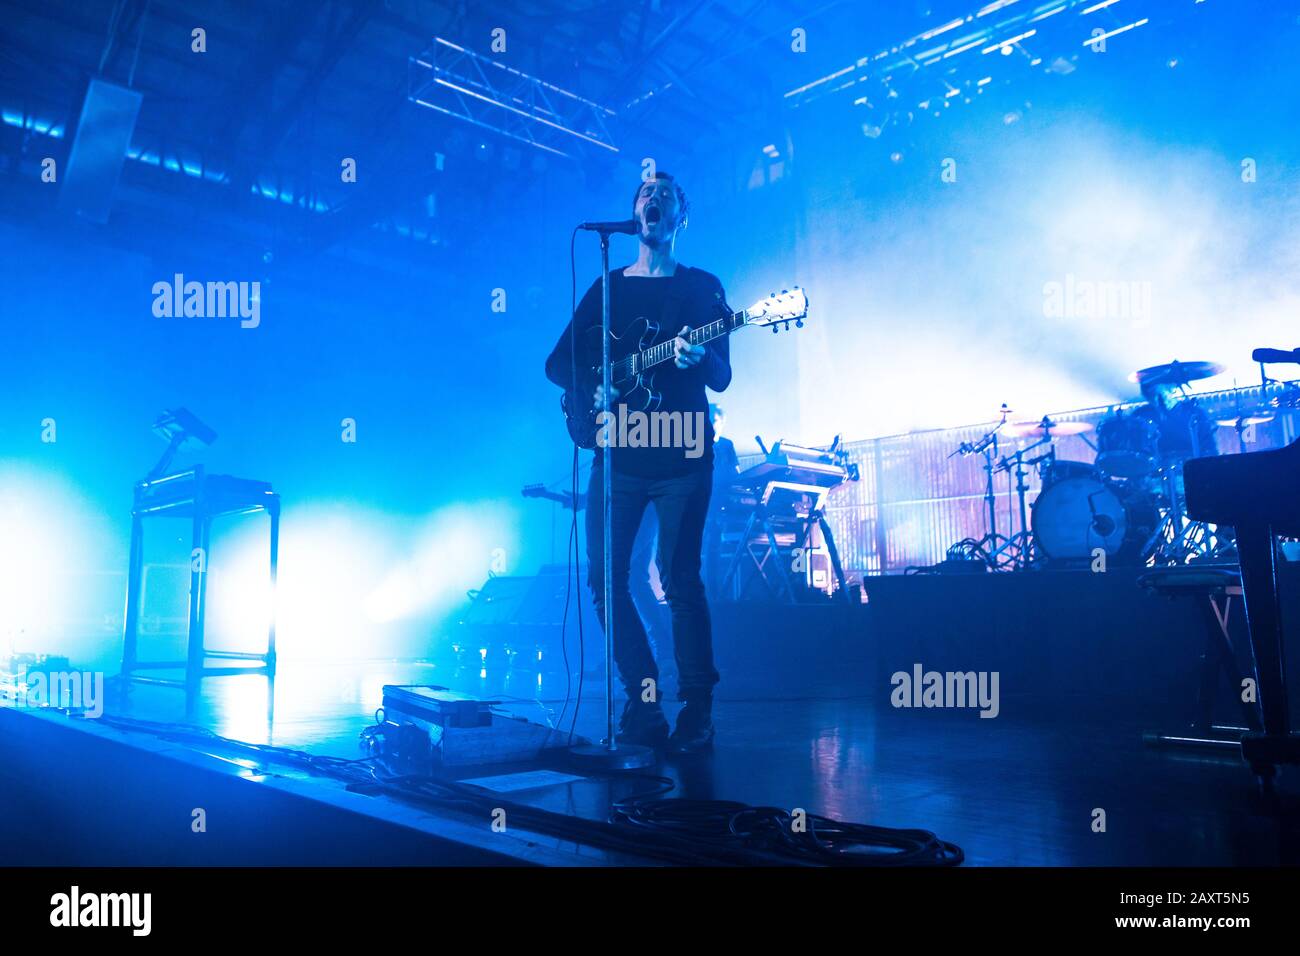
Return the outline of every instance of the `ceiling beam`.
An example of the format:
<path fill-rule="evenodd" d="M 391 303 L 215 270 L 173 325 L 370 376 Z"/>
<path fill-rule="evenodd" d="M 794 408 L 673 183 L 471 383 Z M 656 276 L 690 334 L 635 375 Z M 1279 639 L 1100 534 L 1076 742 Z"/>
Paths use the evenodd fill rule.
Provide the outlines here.
<path fill-rule="evenodd" d="M 366 24 L 382 5 L 382 0 L 353 0 L 352 7 L 345 20 L 333 33 L 327 41 L 319 59 L 297 88 L 265 122 L 261 144 L 261 153 L 269 157 L 293 129 L 306 102 L 314 96 L 352 46 Z"/>
<path fill-rule="evenodd" d="M 250 118 L 257 112 L 264 110 L 276 76 L 289 64 L 291 55 L 310 24 L 313 12 L 319 6 L 311 0 L 296 0 L 280 7 L 278 15 L 271 17 L 259 34 L 259 40 L 249 52 L 242 67 L 231 80 L 216 107 L 217 115 L 223 118 L 213 133 L 212 142 L 226 145 L 233 152 Z"/>

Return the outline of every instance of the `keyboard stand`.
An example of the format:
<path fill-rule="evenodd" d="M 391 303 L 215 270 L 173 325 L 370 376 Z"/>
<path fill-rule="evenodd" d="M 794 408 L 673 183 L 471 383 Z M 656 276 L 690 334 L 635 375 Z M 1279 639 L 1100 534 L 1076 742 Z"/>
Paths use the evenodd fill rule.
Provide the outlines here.
<path fill-rule="evenodd" d="M 772 598 L 794 604 L 806 600 L 809 592 L 821 589 L 811 587 L 809 565 L 805 563 L 802 570 L 795 570 L 794 554 L 799 554 L 805 562 L 811 562 L 814 550 L 824 550 L 837 586 L 834 599 L 849 602 L 850 596 L 831 528 L 825 517 L 824 508 L 828 490 L 821 486 L 781 481 L 769 481 L 753 506 L 745 527 L 722 580 L 722 589 L 733 588 L 733 600 L 743 600 L 747 583 L 742 576 L 743 559 L 747 556 L 754 567 L 750 577 L 759 579 Z M 790 536 L 793 542 L 783 549 L 778 542 L 778 535 Z M 815 531 L 820 531 L 821 539 L 819 549 L 813 549 Z M 797 592 L 793 582 L 801 578 L 806 586 Z M 811 502 L 811 507 L 797 507 L 796 503 L 805 499 Z"/>
<path fill-rule="evenodd" d="M 273 680 L 276 667 L 274 595 L 278 571 L 280 499 L 268 483 L 219 475 L 208 475 L 201 466 L 191 470 L 135 483 L 121 677 L 125 686 L 135 682 L 185 689 L 189 703 L 196 701 L 203 677 L 261 674 Z M 206 589 L 210 559 L 210 530 L 215 518 L 265 512 L 269 517 L 269 578 L 271 589 L 271 607 L 265 652 L 211 651 L 205 647 Z M 190 520 L 192 541 L 186 659 L 182 660 L 139 660 L 137 651 L 144 565 L 144 519 L 158 517 L 184 518 Z M 184 669 L 184 679 L 148 675 L 139 672 Z M 209 666 L 208 659 L 257 662 L 252 666 Z"/>
<path fill-rule="evenodd" d="M 1200 611 L 1205 641 L 1196 711 L 1188 731 L 1180 733 L 1145 733 L 1142 738 L 1147 745 L 1212 749 L 1239 752 L 1243 734 L 1261 729 L 1259 704 L 1242 701 L 1244 674 L 1239 665 L 1231 631 L 1233 602 L 1241 603 L 1242 588 L 1236 568 L 1201 568 L 1181 566 L 1154 569 L 1143 574 L 1137 581 L 1139 586 L 1169 597 L 1187 597 L 1193 599 Z M 1220 681 L 1220 675 L 1224 675 L 1240 708 L 1240 717 L 1246 726 L 1225 726 L 1214 723 L 1214 707 Z"/>
<path fill-rule="evenodd" d="M 1300 737 L 1291 728 L 1286 682 L 1284 646 L 1277 563 L 1276 529 L 1265 523 L 1242 521 L 1235 527 L 1239 554 L 1246 612 L 1257 668 L 1263 730 L 1242 735 L 1241 747 L 1242 757 L 1251 767 L 1266 789 L 1270 788 L 1277 764 L 1300 764 Z"/>
<path fill-rule="evenodd" d="M 1284 447 L 1241 454 L 1188 459 L 1184 465 L 1186 514 L 1194 520 L 1235 528 L 1245 612 L 1254 658 L 1263 731 L 1243 734 L 1240 753 L 1257 776 L 1264 792 L 1270 792 L 1278 764 L 1300 764 L 1300 736 L 1292 731 L 1288 704 L 1283 627 L 1279 591 L 1277 536 L 1300 536 L 1300 497 L 1295 493 L 1300 480 L 1300 440 Z M 1260 349 L 1256 353 L 1272 355 L 1274 350 Z"/>

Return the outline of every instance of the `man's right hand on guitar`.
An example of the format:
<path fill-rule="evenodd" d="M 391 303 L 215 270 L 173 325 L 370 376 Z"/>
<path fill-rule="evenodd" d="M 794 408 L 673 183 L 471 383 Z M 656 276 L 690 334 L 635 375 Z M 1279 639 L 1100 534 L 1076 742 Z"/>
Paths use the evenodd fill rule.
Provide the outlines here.
<path fill-rule="evenodd" d="M 604 400 L 603 385 L 598 385 L 595 390 L 593 397 L 595 408 L 599 411 L 608 410 L 608 405 Z M 617 399 L 620 394 L 619 390 L 615 387 L 611 386 L 610 396 L 612 401 Z"/>

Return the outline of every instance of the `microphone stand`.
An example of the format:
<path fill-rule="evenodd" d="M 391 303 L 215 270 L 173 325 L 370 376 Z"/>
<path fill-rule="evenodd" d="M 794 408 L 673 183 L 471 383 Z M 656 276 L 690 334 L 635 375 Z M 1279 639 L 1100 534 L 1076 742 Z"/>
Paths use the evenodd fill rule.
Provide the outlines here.
<path fill-rule="evenodd" d="M 993 572 L 999 570 L 999 555 L 1011 541 L 997 531 L 997 502 L 994 484 L 995 463 L 998 459 L 999 433 L 1006 424 L 1011 410 L 1004 402 L 1001 407 L 1001 421 L 975 442 L 964 442 L 948 456 L 949 460 L 959 454 L 964 456 L 980 452 L 984 460 L 983 469 L 986 473 L 985 506 L 987 510 L 988 532 L 975 543 L 975 549 Z"/>
<path fill-rule="evenodd" d="M 612 469 L 611 441 L 606 440 L 600 450 L 601 455 L 604 619 L 607 735 L 603 744 L 584 744 L 570 748 L 569 755 L 574 762 L 586 768 L 606 771 L 643 769 L 656 763 L 653 748 L 636 745 L 619 745 L 617 741 L 613 672 L 614 662 L 613 645 L 614 629 L 612 551 Z M 602 392 L 606 412 L 612 414 L 611 389 L 609 253 L 609 235 L 620 230 L 622 223 L 585 223 L 584 227 L 599 233 L 601 254 L 602 334 Z"/>

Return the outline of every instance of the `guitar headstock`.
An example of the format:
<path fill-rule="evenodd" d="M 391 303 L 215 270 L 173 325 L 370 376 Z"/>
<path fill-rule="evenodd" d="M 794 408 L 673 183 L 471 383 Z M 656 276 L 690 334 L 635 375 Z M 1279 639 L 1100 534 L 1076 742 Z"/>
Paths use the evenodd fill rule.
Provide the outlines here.
<path fill-rule="evenodd" d="M 796 327 L 802 327 L 808 314 L 809 304 L 805 291 L 798 286 L 758 300 L 745 311 L 745 324 L 761 327 L 771 327 L 773 332 L 778 332 L 782 326 L 788 330 L 791 322 L 795 323 Z"/>

